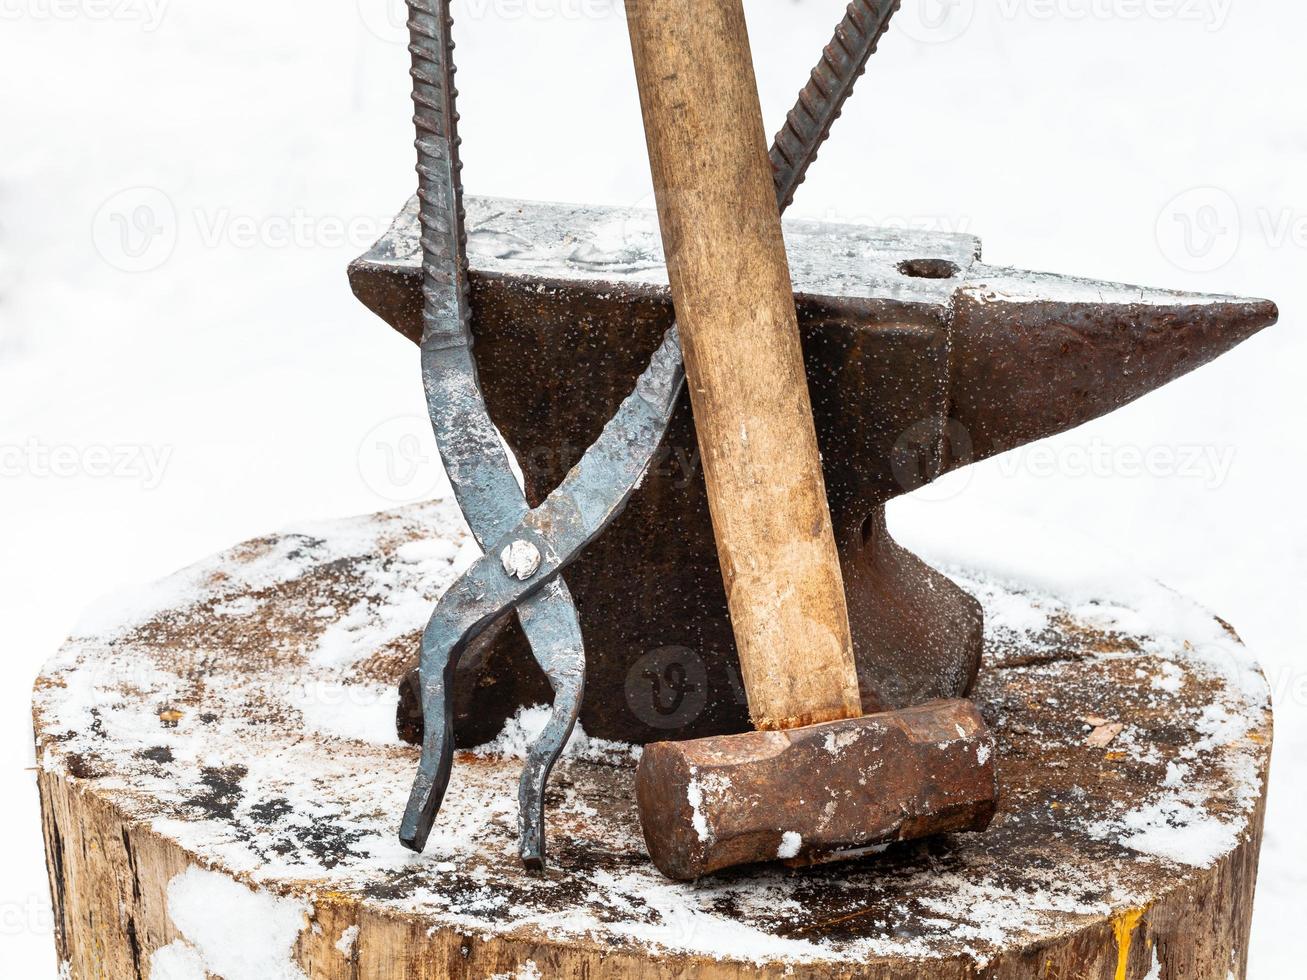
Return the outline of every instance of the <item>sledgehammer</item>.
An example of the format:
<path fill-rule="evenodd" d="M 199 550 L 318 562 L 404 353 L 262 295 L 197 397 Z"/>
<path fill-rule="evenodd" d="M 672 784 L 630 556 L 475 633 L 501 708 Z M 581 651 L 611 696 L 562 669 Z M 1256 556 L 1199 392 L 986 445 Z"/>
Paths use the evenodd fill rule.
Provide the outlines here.
<path fill-rule="evenodd" d="M 656 867 L 671 878 L 692 879 L 728 866 L 777 859 L 807 863 L 866 853 L 885 842 L 987 827 L 998 798 L 992 737 L 974 704 L 955 700 L 863 717 L 840 568 L 825 492 L 785 250 L 741 0 L 627 0 L 627 12 L 658 209 L 714 528 L 754 733 L 646 746 L 637 777 L 638 804 L 647 845 Z"/>

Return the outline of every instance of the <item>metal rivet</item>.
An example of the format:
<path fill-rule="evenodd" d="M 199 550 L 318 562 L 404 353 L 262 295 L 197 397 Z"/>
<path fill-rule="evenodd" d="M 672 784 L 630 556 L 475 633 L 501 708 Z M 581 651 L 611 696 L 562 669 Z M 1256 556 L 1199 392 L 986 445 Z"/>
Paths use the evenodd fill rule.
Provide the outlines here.
<path fill-rule="evenodd" d="M 524 581 L 531 579 L 539 569 L 542 561 L 540 551 L 532 542 L 518 539 L 507 546 L 501 554 L 501 561 L 505 572 L 511 577 Z"/>

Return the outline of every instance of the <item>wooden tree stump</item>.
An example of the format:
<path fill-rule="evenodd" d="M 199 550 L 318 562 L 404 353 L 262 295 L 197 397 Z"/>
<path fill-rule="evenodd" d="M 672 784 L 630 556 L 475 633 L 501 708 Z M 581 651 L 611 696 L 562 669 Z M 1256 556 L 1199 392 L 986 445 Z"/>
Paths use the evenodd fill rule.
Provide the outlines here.
<path fill-rule="evenodd" d="M 1263 816 L 1272 723 L 1266 684 L 1230 629 L 1161 586 L 1141 590 L 1132 606 L 1049 595 L 953 571 L 986 608 L 986 661 L 976 697 L 998 736 L 1003 804 L 990 832 L 896 847 L 858 863 L 809 870 L 749 869 L 688 886 L 662 880 L 645 856 L 630 789 L 635 749 L 580 737 L 556 773 L 550 796 L 550 872 L 533 877 L 515 862 L 515 790 L 528 711 L 491 746 L 458 757 L 450 793 L 425 856 L 405 852 L 394 836 L 417 756 L 394 737 L 395 680 L 408 665 L 431 603 L 472 550 L 450 505 L 434 504 L 249 542 L 163 581 L 71 639 L 37 682 L 34 707 L 44 825 L 61 958 L 71 978 L 278 980 L 282 978 L 590 977 L 1055 978 L 1194 980 L 1243 976 Z"/>

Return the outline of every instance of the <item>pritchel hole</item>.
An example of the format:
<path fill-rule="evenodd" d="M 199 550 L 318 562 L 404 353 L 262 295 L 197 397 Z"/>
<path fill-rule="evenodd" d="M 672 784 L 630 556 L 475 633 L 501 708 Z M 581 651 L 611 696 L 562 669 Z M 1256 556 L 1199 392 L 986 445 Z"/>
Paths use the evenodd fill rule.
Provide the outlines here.
<path fill-rule="evenodd" d="M 956 264 L 948 260 L 927 258 L 919 258 L 901 261 L 897 268 L 902 275 L 913 278 L 936 279 L 949 279 L 959 275 L 960 269 Z"/>

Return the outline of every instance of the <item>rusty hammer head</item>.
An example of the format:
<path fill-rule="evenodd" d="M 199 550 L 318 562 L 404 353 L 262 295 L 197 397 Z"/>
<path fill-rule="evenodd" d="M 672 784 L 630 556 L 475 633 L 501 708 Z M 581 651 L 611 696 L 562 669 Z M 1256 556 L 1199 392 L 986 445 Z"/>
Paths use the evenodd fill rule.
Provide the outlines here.
<path fill-rule="evenodd" d="M 784 731 L 763 731 L 646 746 L 637 775 L 637 799 L 647 847 L 657 868 L 671 879 L 689 880 L 731 866 L 779 859 L 801 865 L 862 856 L 888 843 L 948 832 L 985 830 L 993 816 L 998 795 L 992 735 L 975 706 L 966 700 L 950 700 L 879 714 Z"/>

